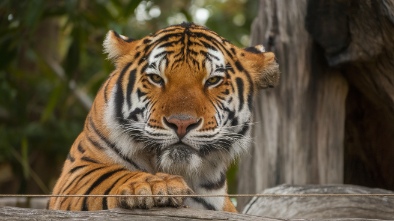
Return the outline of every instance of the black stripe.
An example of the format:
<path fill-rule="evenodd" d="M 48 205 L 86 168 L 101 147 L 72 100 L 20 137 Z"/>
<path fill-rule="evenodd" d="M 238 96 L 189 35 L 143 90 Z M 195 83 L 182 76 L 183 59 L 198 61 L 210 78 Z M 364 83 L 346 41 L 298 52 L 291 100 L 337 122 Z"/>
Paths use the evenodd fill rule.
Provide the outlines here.
<path fill-rule="evenodd" d="M 234 119 L 235 115 L 235 111 L 231 110 L 227 107 L 224 107 L 222 110 L 228 113 L 227 119 L 232 120 Z"/>
<path fill-rule="evenodd" d="M 70 153 L 67 155 L 67 159 L 71 161 L 72 162 L 76 161 L 75 160 L 75 159 Z"/>
<path fill-rule="evenodd" d="M 77 185 L 83 178 L 84 178 L 90 174 L 95 171 L 103 168 L 104 167 L 100 167 L 93 169 L 87 172 L 76 177 L 72 180 L 70 182 L 66 187 L 64 187 L 62 191 L 61 192 L 61 193 L 65 193 L 68 189 L 69 188 L 70 188 L 73 183 L 76 182 Z"/>
<path fill-rule="evenodd" d="M 86 191 L 84 195 L 88 195 L 98 186 L 104 181 L 108 179 L 111 176 L 116 173 L 120 171 L 124 171 L 125 169 L 123 168 L 108 172 L 102 175 L 92 184 L 91 185 L 87 191 Z M 81 211 L 86 211 L 90 210 L 88 208 L 87 201 L 88 197 L 84 197 L 83 200 Z"/>
<path fill-rule="evenodd" d="M 237 126 L 238 124 L 238 118 L 236 117 L 232 119 L 231 122 L 231 126 Z"/>
<path fill-rule="evenodd" d="M 79 166 L 74 167 L 68 172 L 70 173 L 74 173 L 74 172 L 79 170 L 82 169 L 88 165 L 81 165 Z"/>
<path fill-rule="evenodd" d="M 135 69 L 131 71 L 130 72 L 129 77 L 129 81 L 127 85 L 126 100 L 129 108 L 131 108 L 131 94 L 133 90 L 135 84 L 136 76 L 136 71 Z"/>
<path fill-rule="evenodd" d="M 236 53 L 235 49 L 233 47 L 230 49 L 233 54 L 235 55 Z"/>
<path fill-rule="evenodd" d="M 136 121 L 138 120 L 137 116 L 138 114 L 142 114 L 145 110 L 145 107 L 141 108 L 137 108 L 132 111 L 127 118 L 128 119 L 132 119 L 130 120 Z"/>
<path fill-rule="evenodd" d="M 140 101 L 141 97 L 142 97 L 146 95 L 148 93 L 142 92 L 140 88 L 139 88 L 135 91 L 137 92 L 137 96 L 139 99 Z"/>
<path fill-rule="evenodd" d="M 135 55 L 134 58 L 134 60 L 137 60 L 138 58 L 141 54 L 142 53 L 138 51 Z"/>
<path fill-rule="evenodd" d="M 92 118 L 89 119 L 89 124 L 93 129 L 94 131 L 105 144 L 110 148 L 120 157 L 124 160 L 132 165 L 138 170 L 139 170 L 146 171 L 142 169 L 133 161 L 134 160 L 128 158 L 122 154 L 116 146 L 116 145 L 110 142 L 110 141 L 100 134 L 93 122 Z M 104 147 L 101 147 L 98 143 L 94 141 L 89 137 L 88 138 L 90 142 L 91 142 L 98 147 L 102 149 Z"/>
<path fill-rule="evenodd" d="M 250 91 L 247 98 L 248 106 L 249 110 L 251 111 L 253 107 L 253 98 L 254 92 L 253 92 L 254 90 L 252 82 L 251 84 L 251 79 L 249 77 L 248 75 L 248 78 L 250 87 Z"/>
<path fill-rule="evenodd" d="M 226 177 L 225 173 L 222 172 L 220 175 L 220 179 L 218 181 L 214 182 L 209 182 L 201 184 L 200 186 L 206 189 L 211 190 L 215 190 L 220 189 L 225 185 Z"/>
<path fill-rule="evenodd" d="M 248 92 L 247 97 L 248 107 L 251 112 L 253 106 L 253 102 L 254 88 L 252 80 L 249 74 L 249 73 L 246 72 L 245 74 L 247 78 L 249 85 L 249 94 Z"/>
<path fill-rule="evenodd" d="M 118 120 L 119 124 L 123 124 L 124 122 L 123 118 L 124 119 L 123 115 L 122 110 L 124 99 L 123 88 L 122 88 L 124 77 L 125 74 L 131 65 L 132 63 L 130 62 L 125 66 L 121 72 L 116 84 L 117 87 L 116 88 L 114 102 L 115 100 L 114 109 L 115 107 L 116 119 Z"/>
<path fill-rule="evenodd" d="M 220 133 L 218 132 L 215 133 L 211 135 L 197 135 L 193 137 L 200 138 L 212 138 L 218 135 Z"/>
<path fill-rule="evenodd" d="M 160 133 L 156 133 L 148 131 L 145 131 L 146 134 L 154 136 L 166 136 L 167 134 Z M 151 127 L 154 128 L 163 129 L 165 128 L 157 127 Z"/>
<path fill-rule="evenodd" d="M 242 79 L 238 77 L 237 76 L 236 81 L 237 86 L 239 101 L 239 106 L 238 111 L 241 111 L 243 107 L 244 103 L 244 95 L 243 97 L 244 89 L 244 84 Z"/>
<path fill-rule="evenodd" d="M 154 58 L 158 58 L 163 56 L 167 54 L 167 51 L 164 51 L 160 53 L 155 55 Z M 159 66 L 160 68 L 160 65 Z"/>
<path fill-rule="evenodd" d="M 205 47 L 205 45 L 213 44 L 215 46 L 208 47 L 211 48 L 216 48 L 214 47 L 218 48 L 214 50 L 218 50 L 222 52 L 224 51 L 227 56 L 231 58 L 235 57 L 234 56 L 234 54 L 233 54 L 225 48 L 223 44 L 217 41 L 216 39 L 210 37 L 208 38 L 203 38 L 198 40 L 203 43 Z M 206 41 L 208 42 L 205 42 Z"/>
<path fill-rule="evenodd" d="M 104 149 L 104 147 L 99 144 L 99 143 L 94 140 L 89 136 L 87 137 L 90 143 L 95 147 L 100 150 Z"/>
<path fill-rule="evenodd" d="M 169 32 L 181 31 L 184 29 L 179 27 L 179 26 L 170 26 L 170 27 L 160 30 L 157 32 L 156 32 L 154 36 L 159 36 L 157 35 L 165 34 Z M 175 33 L 179 33 L 181 32 L 177 32 Z"/>
<path fill-rule="evenodd" d="M 255 47 L 246 47 L 248 48 L 244 48 L 244 50 L 255 54 L 260 54 L 263 52 L 261 51 Z"/>
<path fill-rule="evenodd" d="M 117 178 L 116 181 L 114 181 L 112 185 L 104 192 L 104 195 L 108 195 L 110 192 L 119 181 L 126 176 L 130 174 L 128 173 L 124 174 L 124 175 Z M 107 197 L 104 197 L 102 203 L 102 208 L 103 210 L 107 210 L 108 208 Z"/>
<path fill-rule="evenodd" d="M 82 146 L 80 141 L 77 148 L 80 153 L 84 153 L 85 151 L 85 150 Z"/>
<path fill-rule="evenodd" d="M 244 69 L 240 62 L 238 61 L 236 61 L 235 64 L 236 67 L 239 72 L 242 72 Z"/>
<path fill-rule="evenodd" d="M 89 117 L 89 126 L 92 127 L 93 131 L 100 139 L 101 140 L 109 147 L 115 146 L 115 144 L 111 143 L 106 137 L 101 134 L 101 133 L 97 128 L 93 120 L 93 118 Z"/>
<path fill-rule="evenodd" d="M 100 138 L 100 140 L 104 142 L 107 146 L 112 148 L 113 147 L 116 145 L 114 144 L 108 140 L 105 136 L 103 136 L 99 130 L 97 128 L 92 118 L 90 116 L 89 121 L 89 126 L 91 126 L 96 135 Z"/>
<path fill-rule="evenodd" d="M 239 133 L 239 134 L 243 135 L 247 134 L 246 133 L 249 129 L 249 124 L 244 124 L 243 128 L 242 129 Z"/>
<path fill-rule="evenodd" d="M 180 40 L 176 38 L 180 38 L 182 37 L 182 33 L 169 33 L 171 34 L 166 34 L 162 36 L 158 39 L 156 41 L 157 43 L 164 42 L 168 42 L 170 38 L 174 37 L 174 38 L 173 42 L 178 41 Z"/>
<path fill-rule="evenodd" d="M 84 156 L 80 159 L 83 161 L 94 163 L 99 163 L 99 162 L 89 157 L 85 156 Z"/>
<path fill-rule="evenodd" d="M 196 197 L 191 197 L 191 199 L 198 203 L 202 204 L 203 205 L 205 209 L 210 210 L 216 210 L 216 208 L 211 204 L 207 202 L 202 198 Z"/>
<path fill-rule="evenodd" d="M 150 39 L 146 39 L 142 42 L 145 44 L 151 43 L 150 42 L 151 40 Z"/>
<path fill-rule="evenodd" d="M 103 90 L 104 96 L 104 100 L 106 104 L 108 100 L 107 92 L 107 88 L 109 83 L 109 78 L 105 83 Z"/>

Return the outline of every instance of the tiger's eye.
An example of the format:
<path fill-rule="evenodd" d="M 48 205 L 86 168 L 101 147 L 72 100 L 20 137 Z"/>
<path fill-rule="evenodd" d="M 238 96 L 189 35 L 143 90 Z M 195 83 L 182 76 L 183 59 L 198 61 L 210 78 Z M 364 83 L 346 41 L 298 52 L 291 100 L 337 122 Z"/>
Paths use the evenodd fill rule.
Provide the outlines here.
<path fill-rule="evenodd" d="M 162 84 L 164 82 L 162 78 L 163 77 L 158 76 L 160 75 L 155 74 L 152 74 L 148 75 L 148 76 L 152 82 L 158 84 Z"/>
<path fill-rule="evenodd" d="M 223 78 L 219 76 L 215 76 L 213 77 L 212 77 L 208 79 L 207 78 L 206 85 L 209 86 L 210 86 L 218 84 L 222 81 Z"/>

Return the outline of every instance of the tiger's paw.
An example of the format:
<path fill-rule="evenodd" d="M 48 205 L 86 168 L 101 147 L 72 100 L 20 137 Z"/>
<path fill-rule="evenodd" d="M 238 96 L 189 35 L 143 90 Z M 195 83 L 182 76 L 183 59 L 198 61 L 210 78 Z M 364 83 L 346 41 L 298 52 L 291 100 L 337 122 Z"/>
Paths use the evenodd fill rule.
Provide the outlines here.
<path fill-rule="evenodd" d="M 166 207 L 164 206 L 178 207 L 182 206 L 185 197 L 181 196 L 176 197 L 170 195 L 188 195 L 192 193 L 192 191 L 181 176 L 172 175 L 163 173 L 158 173 L 154 175 L 142 172 L 134 176 L 133 179 L 120 186 L 116 194 L 123 195 L 142 195 L 137 197 L 131 196 L 126 196 L 118 198 L 118 204 L 123 208 L 139 208 L 148 209 L 154 207 Z M 148 195 L 160 195 L 158 196 L 146 196 Z"/>

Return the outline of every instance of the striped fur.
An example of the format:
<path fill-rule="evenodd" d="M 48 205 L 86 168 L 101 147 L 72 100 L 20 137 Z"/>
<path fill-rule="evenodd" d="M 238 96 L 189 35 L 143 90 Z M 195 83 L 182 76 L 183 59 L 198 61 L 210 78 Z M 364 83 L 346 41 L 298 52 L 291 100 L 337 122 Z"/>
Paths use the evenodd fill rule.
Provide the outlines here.
<path fill-rule="evenodd" d="M 60 176 L 53 190 L 53 194 L 133 194 L 142 195 L 147 194 L 162 195 L 162 197 L 52 197 L 49 203 L 49 209 L 72 210 L 99 210 L 117 207 L 130 208 L 150 208 L 156 206 L 178 206 L 185 205 L 193 208 L 237 212 L 228 197 L 170 197 L 179 194 L 227 194 L 226 171 L 229 164 L 240 154 L 246 150 L 249 141 L 251 112 L 254 96 L 258 89 L 275 86 L 279 77 L 278 68 L 273 53 L 265 52 L 262 46 L 240 49 L 206 28 L 188 22 L 163 29 L 140 40 L 131 40 L 112 31 L 109 32 L 104 43 L 105 51 L 117 67 L 101 88 L 86 119 L 84 129 L 73 144 Z"/>

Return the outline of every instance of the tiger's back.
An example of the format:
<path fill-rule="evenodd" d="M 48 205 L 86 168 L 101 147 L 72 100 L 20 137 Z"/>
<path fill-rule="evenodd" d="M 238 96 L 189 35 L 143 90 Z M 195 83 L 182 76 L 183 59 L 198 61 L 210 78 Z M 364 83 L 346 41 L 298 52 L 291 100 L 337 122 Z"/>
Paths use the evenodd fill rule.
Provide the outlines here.
<path fill-rule="evenodd" d="M 117 67 L 98 92 L 92 107 L 86 119 L 83 130 L 72 146 L 59 179 L 54 187 L 53 195 L 160 195 L 155 197 L 126 197 L 51 197 L 49 204 L 49 209 L 74 210 L 98 210 L 118 207 L 129 208 L 150 208 L 154 206 L 177 206 L 186 205 L 193 208 L 216 210 L 236 211 L 228 197 L 172 197 L 173 195 L 200 194 L 227 194 L 225 171 L 233 159 L 246 150 L 249 141 L 251 110 L 257 89 L 275 86 L 279 78 L 278 66 L 272 53 L 264 51 L 262 46 L 240 49 L 206 28 L 189 23 L 174 26 L 170 26 L 140 40 L 132 40 L 111 31 L 107 35 L 104 45 L 106 51 Z"/>

